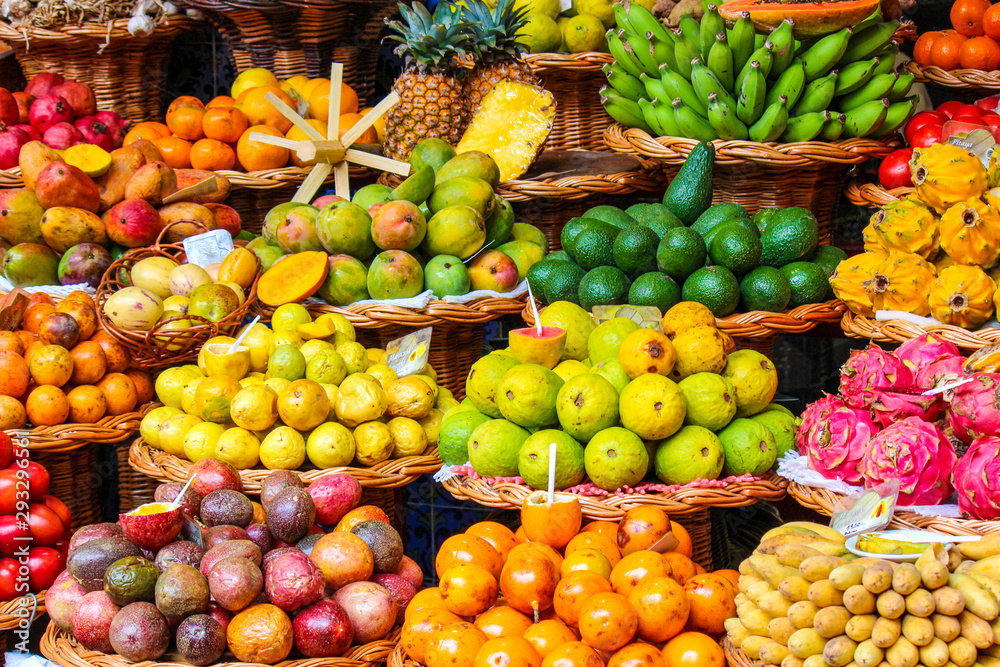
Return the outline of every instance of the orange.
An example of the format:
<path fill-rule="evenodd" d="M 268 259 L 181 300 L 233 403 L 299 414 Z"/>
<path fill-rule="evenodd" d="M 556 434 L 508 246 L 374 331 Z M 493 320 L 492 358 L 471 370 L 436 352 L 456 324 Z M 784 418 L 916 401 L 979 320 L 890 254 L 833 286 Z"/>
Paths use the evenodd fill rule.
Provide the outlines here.
<path fill-rule="evenodd" d="M 407 606 L 404 615 L 405 619 L 409 619 L 413 614 L 422 609 L 431 608 L 437 608 L 444 609 L 444 604 L 438 587 L 430 587 L 422 589 L 416 593 Z"/>
<path fill-rule="evenodd" d="M 666 667 L 665 659 L 660 651 L 655 647 L 648 644 L 635 643 L 628 645 L 617 651 L 607 663 L 607 667 Z"/>
<path fill-rule="evenodd" d="M 102 330 L 95 333 L 91 340 L 99 343 L 104 351 L 107 363 L 107 372 L 123 372 L 130 366 L 131 360 L 130 354 L 126 348 L 109 334 Z"/>
<path fill-rule="evenodd" d="M 578 624 L 581 637 L 589 646 L 602 651 L 615 651 L 629 643 L 635 635 L 638 625 L 638 617 L 636 611 L 624 596 L 614 593 L 606 592 L 591 596 L 580 609 Z"/>
<path fill-rule="evenodd" d="M 235 99 L 229 96 L 221 95 L 222 96 L 217 96 L 211 100 L 206 104 L 206 109 L 225 108 L 232 107 L 235 103 Z"/>
<path fill-rule="evenodd" d="M 241 110 L 229 107 L 207 110 L 202 119 L 202 126 L 205 137 L 228 143 L 236 143 L 248 126 L 248 120 L 246 116 Z"/>
<path fill-rule="evenodd" d="M 500 587 L 509 605 L 521 612 L 528 614 L 549 609 L 552 605 L 559 574 L 558 568 L 547 556 L 538 551 L 528 549 L 521 551 L 515 549 L 510 555 L 503 568 L 500 579 Z"/>
<path fill-rule="evenodd" d="M 571 627 L 577 627 L 581 607 L 591 597 L 596 594 L 612 592 L 611 584 L 605 579 L 591 572 L 575 572 L 561 579 L 557 586 L 554 601 L 554 609 L 559 618 Z"/>
<path fill-rule="evenodd" d="M 385 117 L 384 116 L 377 118 L 372 126 L 376 132 L 376 138 L 378 143 L 384 143 L 385 139 Z M 370 106 L 359 110 L 359 115 L 364 116 L 373 110 Z"/>
<path fill-rule="evenodd" d="M 167 109 L 167 114 L 168 114 L 182 107 L 190 107 L 200 109 L 205 109 L 206 105 L 199 99 L 193 96 L 179 96 L 171 102 Z"/>
<path fill-rule="evenodd" d="M 1000 68 L 1000 44 L 990 37 L 980 36 L 968 40 L 961 44 L 959 51 L 959 63 L 962 68 L 992 71 Z"/>
<path fill-rule="evenodd" d="M 25 312 L 22 318 L 22 328 L 31 333 L 36 334 L 40 331 L 41 324 L 50 314 L 56 312 L 55 305 L 43 303 L 38 303 L 28 307 Z"/>
<path fill-rule="evenodd" d="M 950 19 L 956 32 L 967 37 L 975 37 L 985 35 L 982 23 L 984 15 L 991 5 L 990 0 L 956 0 L 952 5 L 950 12 Z"/>
<path fill-rule="evenodd" d="M 920 66 L 925 67 L 931 65 L 931 51 L 935 40 L 943 34 L 941 31 L 931 31 L 923 34 L 915 41 L 913 52 L 913 58 Z M 986 18 L 984 15 L 984 22 Z"/>
<path fill-rule="evenodd" d="M 123 140 L 123 145 L 126 146 L 140 140 L 154 141 L 159 138 L 170 136 L 170 130 L 162 131 L 158 128 L 142 123 L 128 131 Z"/>
<path fill-rule="evenodd" d="M 346 132 L 361 120 L 364 117 L 358 113 L 342 114 L 339 118 L 338 137 L 342 138 Z M 378 136 L 374 124 L 365 130 L 355 141 L 357 143 L 365 143 L 374 144 L 378 143 Z"/>
<path fill-rule="evenodd" d="M 738 588 L 740 574 L 737 570 L 729 569 L 722 569 L 718 570 L 715 570 L 711 573 L 729 581 L 734 586 Z"/>
<path fill-rule="evenodd" d="M 736 615 L 735 588 L 727 579 L 707 574 L 696 576 L 683 585 L 684 591 L 688 598 L 690 609 L 688 624 L 689 629 L 712 634 L 722 634 L 725 630 L 724 624 L 725 620 Z"/>
<path fill-rule="evenodd" d="M 292 121 L 287 118 L 265 98 L 271 92 L 280 100 L 293 109 L 296 105 L 290 96 L 275 86 L 260 86 L 249 90 L 242 98 L 242 110 L 245 115 L 250 126 L 265 125 L 272 127 L 281 133 L 287 132 L 292 125 Z"/>
<path fill-rule="evenodd" d="M 99 343 L 91 341 L 80 342 L 69 351 L 73 362 L 73 368 L 71 380 L 75 385 L 87 385 L 96 383 L 104 376 L 106 369 L 106 358 L 104 352 Z"/>
<path fill-rule="evenodd" d="M 680 584 L 686 583 L 689 579 L 697 574 L 697 566 L 691 559 L 677 552 L 667 552 L 662 555 L 664 561 L 670 566 L 671 572 L 671 577 Z"/>
<path fill-rule="evenodd" d="M 568 557 L 577 550 L 586 549 L 595 549 L 602 553 L 608 560 L 613 568 L 621 559 L 621 553 L 618 548 L 615 539 L 596 532 L 581 532 L 571 540 L 564 550 L 564 555 Z"/>
<path fill-rule="evenodd" d="M 251 139 L 251 135 L 255 132 L 275 136 L 283 136 L 281 132 L 274 128 L 266 126 L 255 126 L 245 131 L 238 141 L 236 151 L 239 162 L 246 171 L 253 171 L 280 168 L 285 166 L 289 162 L 290 151 L 286 148 L 271 145 Z"/>
<path fill-rule="evenodd" d="M 80 340 L 88 340 L 95 332 L 98 326 L 96 311 L 93 306 L 78 300 L 64 301 L 57 306 L 56 311 L 68 314 L 76 321 L 79 328 L 79 334 Z"/>
<path fill-rule="evenodd" d="M 945 70 L 952 70 L 957 68 L 960 63 L 960 47 L 968 38 L 959 34 L 947 34 L 935 39 L 931 49 L 931 64 Z"/>
<path fill-rule="evenodd" d="M 0 351 L 11 352 L 18 355 L 22 355 L 26 346 L 21 337 L 11 331 L 0 331 Z"/>
<path fill-rule="evenodd" d="M 193 107 L 180 107 L 166 115 L 166 124 L 174 135 L 183 139 L 191 141 L 195 141 L 203 137 L 204 133 L 202 129 L 202 120 L 207 111 L 203 108 Z"/>
<path fill-rule="evenodd" d="M 108 373 L 97 385 L 105 395 L 108 405 L 107 414 L 116 416 L 133 411 L 137 405 L 138 395 L 134 384 L 128 376 L 120 373 Z"/>
<path fill-rule="evenodd" d="M 234 169 L 236 161 L 236 154 L 231 146 L 216 139 L 208 138 L 203 138 L 194 143 L 190 150 L 190 160 L 192 168 L 217 171 Z"/>
<path fill-rule="evenodd" d="M 543 659 L 550 653 L 560 646 L 567 643 L 575 642 L 579 639 L 566 624 L 556 619 L 548 619 L 534 624 L 525 631 L 523 637 L 529 641 Z"/>
<path fill-rule="evenodd" d="M 483 521 L 473 525 L 464 532 L 468 535 L 473 535 L 482 538 L 493 546 L 505 561 L 510 552 L 516 545 L 515 534 L 507 527 L 499 523 L 488 521 Z"/>
<path fill-rule="evenodd" d="M 498 590 L 497 579 L 487 569 L 472 563 L 458 563 L 447 569 L 441 577 L 439 587 L 442 600 L 446 609 L 461 616 L 475 616 L 487 610 L 496 602 Z"/>
<path fill-rule="evenodd" d="M 473 667 L 540 667 L 542 659 L 536 649 L 525 639 L 519 636 L 505 637 L 491 638 L 482 646 L 477 654 Z"/>
<path fill-rule="evenodd" d="M 311 140 L 308 134 L 297 126 L 293 125 L 285 134 L 286 138 L 296 141 L 300 141 Z M 327 124 L 315 119 L 306 119 L 306 123 L 318 132 L 322 137 L 326 138 L 327 134 Z M 299 159 L 295 151 L 290 151 L 290 160 L 293 165 L 301 167 L 306 166 L 311 163 Z"/>
<path fill-rule="evenodd" d="M 87 384 L 78 386 L 69 391 L 67 398 L 70 410 L 69 415 L 69 421 L 75 423 L 96 423 L 106 414 L 107 402 L 101 390 L 94 386 Z"/>
<path fill-rule="evenodd" d="M 29 363 L 29 368 L 33 380 L 40 385 L 49 385 L 60 387 L 70 381 L 74 370 L 74 363 L 71 353 L 63 347 L 56 345 L 44 345 L 33 354 Z"/>
<path fill-rule="evenodd" d="M 425 656 L 425 667 L 453 667 L 465 665 L 472 665 L 478 652 L 488 639 L 486 635 L 474 625 L 468 622 L 460 622 L 446 626 L 432 634 L 429 640 Z"/>
<path fill-rule="evenodd" d="M 519 526 L 514 535 L 516 544 L 520 544 L 527 543 L 529 540 L 525 534 L 523 526 Z"/>
<path fill-rule="evenodd" d="M 230 622 L 226 631 L 229 648 L 238 660 L 245 662 L 258 662 L 266 664 L 274 664 L 286 658 L 292 647 L 292 624 L 286 613 L 272 604 L 256 604 L 237 613 Z"/>
<path fill-rule="evenodd" d="M 638 618 L 637 636 L 645 641 L 660 643 L 668 640 L 682 631 L 688 620 L 690 609 L 690 603 L 682 586 L 669 577 L 652 577 L 646 579 L 629 593 L 629 601 L 636 611 Z"/>
<path fill-rule="evenodd" d="M 15 335 L 21 343 L 22 347 L 22 352 L 27 350 L 27 347 L 33 342 L 37 341 L 37 335 L 27 331 L 19 330 L 14 333 Z"/>
<path fill-rule="evenodd" d="M 574 536 L 579 533 L 582 523 L 582 511 L 579 500 L 575 495 L 556 492 L 550 505 L 548 494 L 542 491 L 535 491 L 528 495 L 523 502 L 520 517 L 526 535 L 531 542 L 539 542 L 558 549 L 565 547 Z"/>
<path fill-rule="evenodd" d="M 671 530 L 671 523 L 665 512 L 657 508 L 649 506 L 640 506 L 628 510 L 619 524 L 617 536 L 617 544 L 623 556 L 640 550 L 649 549 Z"/>
<path fill-rule="evenodd" d="M 0 373 L 0 395 L 14 397 L 20 397 L 26 390 L 31 378 L 29 364 L 18 354 L 8 351 L 0 351 L 0 368 L 3 368 L 3 373 Z"/>
<path fill-rule="evenodd" d="M 695 561 L 694 565 L 696 572 L 697 575 L 706 574 L 707 570 L 700 564 L 696 562 Z"/>
<path fill-rule="evenodd" d="M 326 122 L 329 118 L 329 96 L 331 84 L 329 80 L 322 80 L 307 96 L 309 107 L 308 112 L 311 117 Z M 341 87 L 339 115 L 358 112 L 359 106 L 357 94 L 348 84 L 342 82 Z"/>
<path fill-rule="evenodd" d="M 583 526 L 580 533 L 585 533 L 596 532 L 604 535 L 617 544 L 617 535 L 619 522 L 615 521 L 593 521 Z"/>
<path fill-rule="evenodd" d="M 137 392 L 137 405 L 143 405 L 153 400 L 155 396 L 155 391 L 153 383 L 148 373 L 141 370 L 129 370 L 124 373 L 132 380 Z"/>
<path fill-rule="evenodd" d="M 532 620 L 526 615 L 508 606 L 496 606 L 482 613 L 476 618 L 475 623 L 487 636 L 492 638 L 505 637 L 521 637 L 532 624 Z"/>
<path fill-rule="evenodd" d="M 49 426 L 65 423 L 69 415 L 70 406 L 66 396 L 60 388 L 53 386 L 44 385 L 37 387 L 28 395 L 25 408 L 28 420 L 35 426 Z"/>
<path fill-rule="evenodd" d="M 400 638 L 400 643 L 409 658 L 419 663 L 425 663 L 425 656 L 431 638 L 435 632 L 451 624 L 462 622 L 460 617 L 444 609 L 434 608 L 420 609 L 405 620 L 403 625 Z"/>
<path fill-rule="evenodd" d="M 448 537 L 439 549 L 435 562 L 435 569 L 439 578 L 452 566 L 459 563 L 475 563 L 489 572 L 498 580 L 503 566 L 503 561 L 498 553 L 488 541 L 474 535 L 460 534 Z"/>
<path fill-rule="evenodd" d="M 606 579 L 610 576 L 612 569 L 611 563 L 606 556 L 596 549 L 578 549 L 565 558 L 560 568 L 561 576 L 565 577 L 574 572 L 581 571 L 587 571 L 592 572 Z"/>
<path fill-rule="evenodd" d="M 27 419 L 25 409 L 21 402 L 16 398 L 4 395 L 0 395 L 0 430 L 6 430 L 19 429 L 25 426 Z"/>
<path fill-rule="evenodd" d="M 167 165 L 175 169 L 191 168 L 190 155 L 192 143 L 188 141 L 175 136 L 155 138 L 152 142 L 160 152 L 163 160 Z"/>
<path fill-rule="evenodd" d="M 45 346 L 42 342 L 36 339 L 27 346 L 23 355 L 24 361 L 30 365 L 31 358 L 38 350 Z"/>
<path fill-rule="evenodd" d="M 564 644 L 551 652 L 542 660 L 542 667 L 604 667 L 605 663 L 593 648 L 582 642 L 577 641 Z"/>
<path fill-rule="evenodd" d="M 558 551 L 547 545 L 535 542 L 526 542 L 525 544 L 516 546 L 507 557 L 509 558 L 511 554 L 518 553 L 525 551 L 532 551 L 541 553 L 547 556 L 559 571 L 564 561 L 563 557 Z"/>
<path fill-rule="evenodd" d="M 1000 5 L 991 5 L 984 14 L 982 18 L 982 23 L 985 35 L 994 39 L 1000 38 Z"/>
<path fill-rule="evenodd" d="M 705 634 L 698 632 L 685 632 L 673 638 L 663 647 L 662 652 L 666 662 L 666 667 L 725 667 L 726 663 L 725 654 L 717 641 Z"/>
<path fill-rule="evenodd" d="M 610 582 L 615 592 L 626 596 L 647 577 L 671 576 L 672 572 L 670 567 L 660 554 L 650 551 L 638 551 L 624 557 L 613 569 Z"/>
<path fill-rule="evenodd" d="M 676 521 L 670 521 L 670 529 L 674 536 L 680 544 L 673 550 L 689 558 L 693 558 L 693 543 L 687 529 Z"/>

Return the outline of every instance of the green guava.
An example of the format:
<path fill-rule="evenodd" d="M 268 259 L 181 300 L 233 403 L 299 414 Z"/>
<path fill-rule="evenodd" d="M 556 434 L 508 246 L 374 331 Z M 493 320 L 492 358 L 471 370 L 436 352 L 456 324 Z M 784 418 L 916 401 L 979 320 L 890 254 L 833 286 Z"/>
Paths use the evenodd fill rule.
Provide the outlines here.
<path fill-rule="evenodd" d="M 780 410 L 766 410 L 750 418 L 750 419 L 763 425 L 771 431 L 774 436 L 777 450 L 776 458 L 780 459 L 785 453 L 796 448 L 795 437 L 797 426 L 795 417 Z"/>
<path fill-rule="evenodd" d="M 687 484 L 697 479 L 713 480 L 718 477 L 724 466 L 724 454 L 720 440 L 712 431 L 702 426 L 690 425 L 682 427 L 677 433 L 659 443 L 655 456 L 655 469 L 657 477 L 666 484 Z"/>
<path fill-rule="evenodd" d="M 638 436 L 625 428 L 611 427 L 596 434 L 585 447 L 585 464 L 587 475 L 596 486 L 609 491 L 613 491 L 626 486 L 635 486 L 644 478 L 648 469 L 648 452 L 645 444 Z"/>
<path fill-rule="evenodd" d="M 581 441 L 587 442 L 600 431 L 616 425 L 618 421 L 618 391 L 605 377 L 592 373 L 584 373 L 572 377 L 563 384 L 558 393 L 556 406 L 559 423 L 569 435 Z"/>
<path fill-rule="evenodd" d="M 756 421 L 745 418 L 737 418 L 717 434 L 723 448 L 725 461 L 722 472 L 724 476 L 749 474 L 760 476 L 767 472 L 775 463 L 777 455 L 777 448 L 774 435 L 767 427 Z"/>
<path fill-rule="evenodd" d="M 684 395 L 687 405 L 685 424 L 703 427 L 713 432 L 723 429 L 736 415 L 735 389 L 730 381 L 716 373 L 700 372 L 683 379 L 678 384 Z"/>
<path fill-rule="evenodd" d="M 529 436 L 521 446 L 518 456 L 518 472 L 528 485 L 535 489 L 548 489 L 550 445 L 556 443 L 556 459 L 554 483 L 554 489 L 564 489 L 580 483 L 586 475 L 584 460 L 584 448 L 579 442 L 565 432 L 553 429 L 543 429 Z"/>
<path fill-rule="evenodd" d="M 502 415 L 496 404 L 496 390 L 503 377 L 509 370 L 518 365 L 518 361 L 511 356 L 503 354 L 491 354 L 481 358 L 472 365 L 466 383 L 466 399 L 482 413 L 494 418 L 500 418 Z"/>
<path fill-rule="evenodd" d="M 470 461 L 468 445 L 471 434 L 477 426 L 490 420 L 490 418 L 471 407 L 460 405 L 449 410 L 442 419 L 438 436 L 438 448 L 440 458 L 448 465 L 461 465 Z"/>
<path fill-rule="evenodd" d="M 557 395 L 564 382 L 559 376 L 546 367 L 535 364 L 520 364 L 510 369 L 503 377 L 496 389 L 496 406 L 505 418 L 525 428 L 538 428 L 552 425 L 558 422 L 556 406 Z"/>
<path fill-rule="evenodd" d="M 494 419 L 481 424 L 472 431 L 468 443 L 469 459 L 477 473 L 485 478 L 502 477 L 518 476 L 518 454 L 522 445 L 530 435 L 528 431 L 504 419 Z"/>

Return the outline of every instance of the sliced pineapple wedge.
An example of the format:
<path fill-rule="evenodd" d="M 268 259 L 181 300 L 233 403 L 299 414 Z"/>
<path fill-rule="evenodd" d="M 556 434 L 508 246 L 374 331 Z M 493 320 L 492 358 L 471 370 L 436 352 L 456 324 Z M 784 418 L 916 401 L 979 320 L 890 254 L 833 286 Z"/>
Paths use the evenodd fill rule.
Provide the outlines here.
<path fill-rule="evenodd" d="M 551 93 L 537 86 L 512 81 L 506 79 L 495 84 L 475 113 L 457 147 L 458 152 L 479 151 L 489 154 L 499 166 L 501 182 L 514 179 L 524 174 L 539 154 L 552 129 L 556 106 L 556 101 Z"/>

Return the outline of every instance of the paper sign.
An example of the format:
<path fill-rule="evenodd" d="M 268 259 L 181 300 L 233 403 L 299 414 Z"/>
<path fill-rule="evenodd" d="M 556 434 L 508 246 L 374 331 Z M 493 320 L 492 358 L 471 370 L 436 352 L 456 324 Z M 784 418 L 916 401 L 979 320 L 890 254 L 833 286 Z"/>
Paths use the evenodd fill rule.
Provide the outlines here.
<path fill-rule="evenodd" d="M 15 287 L 0 303 L 0 330 L 13 331 L 18 327 L 27 308 L 31 297 L 27 292 L 20 288 Z"/>
<path fill-rule="evenodd" d="M 432 331 L 432 327 L 427 327 L 390 342 L 386 348 L 386 364 L 395 371 L 398 377 L 403 377 L 419 373 L 427 364 Z"/>
<path fill-rule="evenodd" d="M 218 229 L 183 239 L 183 244 L 187 259 L 187 263 L 194 264 L 203 268 L 213 264 L 221 263 L 234 248 L 231 234 L 226 230 Z"/>
<path fill-rule="evenodd" d="M 840 500 L 834 508 L 834 513 L 830 523 L 831 527 L 847 537 L 857 534 L 871 533 L 885 528 L 891 522 L 898 495 L 898 480 L 891 480 L 878 486 L 874 489 L 853 494 Z"/>
<path fill-rule="evenodd" d="M 650 306 L 640 306 L 621 305 L 617 306 L 595 306 L 591 312 L 598 324 L 602 323 L 615 318 L 625 318 L 636 322 L 640 327 L 655 329 L 662 332 L 662 314 L 658 308 Z"/>

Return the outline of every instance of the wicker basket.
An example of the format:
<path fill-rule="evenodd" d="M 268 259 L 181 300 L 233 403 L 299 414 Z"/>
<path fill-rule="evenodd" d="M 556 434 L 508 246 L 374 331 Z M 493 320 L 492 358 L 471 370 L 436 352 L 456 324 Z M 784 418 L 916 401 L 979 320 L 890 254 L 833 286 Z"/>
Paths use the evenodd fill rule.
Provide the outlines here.
<path fill-rule="evenodd" d="M 156 487 L 160 484 L 158 480 L 143 474 L 132 467 L 129 462 L 130 442 L 123 442 L 116 445 L 118 483 L 119 513 L 125 513 L 144 504 L 154 502 L 154 495 Z"/>
<path fill-rule="evenodd" d="M 73 531 L 81 526 L 99 522 L 101 518 L 101 506 L 99 496 L 99 489 L 114 472 L 97 468 L 97 446 L 76 449 L 65 452 L 39 452 L 31 454 L 31 459 L 45 467 L 50 477 L 49 495 L 53 495 L 63 501 L 71 511 L 72 518 L 71 525 Z"/>
<path fill-rule="evenodd" d="M 782 144 L 767 144 L 744 141 L 715 141 L 714 202 L 736 202 L 745 207 L 751 214 L 762 208 L 775 206 L 807 208 L 815 214 L 820 226 L 820 244 L 830 244 L 835 226 L 838 201 L 851 165 L 859 164 L 870 158 L 883 158 L 902 144 L 897 136 L 887 140 L 853 139 L 831 142 L 809 142 Z M 664 164 L 669 179 L 674 176 L 698 142 L 692 139 L 677 137 L 654 137 L 639 129 L 613 124 L 604 134 L 605 143 L 614 151 L 655 159 Z"/>
<path fill-rule="evenodd" d="M 217 322 L 211 322 L 201 317 L 187 314 L 160 321 L 149 331 L 133 331 L 117 327 L 104 313 L 104 304 L 112 294 L 129 285 L 121 280 L 122 270 L 128 270 L 140 260 L 152 257 L 165 257 L 182 264 L 187 260 L 182 244 L 160 244 L 160 240 L 173 223 L 164 228 L 156 244 L 148 248 L 137 248 L 130 250 L 112 264 L 103 277 L 96 296 L 98 319 L 101 327 L 128 349 L 137 365 L 148 371 L 195 360 L 203 344 L 212 337 L 234 334 L 256 302 L 256 289 L 260 274 L 260 262 L 257 258 L 258 273 L 246 296 L 244 303 L 231 313 Z M 165 325 L 178 320 L 184 320 L 201 322 L 186 329 L 165 329 Z"/>
<path fill-rule="evenodd" d="M 978 330 L 969 330 L 950 325 L 942 324 L 918 325 L 908 321 L 899 319 L 881 321 L 846 310 L 841 320 L 841 327 L 848 337 L 887 343 L 901 343 L 929 333 L 951 342 L 964 350 L 974 351 L 1000 340 L 1000 328 L 985 327 Z"/>
<path fill-rule="evenodd" d="M 53 426 L 43 426 L 24 431 L 14 431 L 15 437 L 27 438 L 27 450 L 34 452 L 65 453 L 89 445 L 118 443 L 128 439 L 137 432 L 143 416 L 159 404 L 149 403 L 131 412 L 115 416 L 107 416 L 92 424 L 67 423 Z"/>
<path fill-rule="evenodd" d="M 293 471 L 308 485 L 324 475 L 332 473 L 348 473 L 355 477 L 363 488 L 392 489 L 411 483 L 423 474 L 436 472 L 442 464 L 434 447 L 421 455 L 388 460 L 373 467 L 344 467 Z M 136 471 L 159 481 L 185 483 L 188 479 L 191 462 L 152 447 L 141 438 L 137 438 L 130 448 L 129 463 Z M 240 471 L 244 493 L 259 496 L 262 480 L 274 471 L 263 468 L 254 468 Z"/>
<path fill-rule="evenodd" d="M 180 33 L 197 27 L 201 24 L 179 13 L 168 17 L 147 37 L 134 37 L 126 29 L 128 18 L 106 23 L 86 22 L 79 25 L 69 25 L 56 29 L 32 29 L 25 32 L 5 22 L 0 22 L 0 39 L 13 47 L 16 57 L 28 79 L 43 71 L 54 72 L 92 87 L 99 108 L 113 110 L 125 117 L 138 121 L 160 116 L 161 110 L 160 92 L 164 84 L 172 42 Z"/>
<path fill-rule="evenodd" d="M 723 637 L 721 644 L 729 667 L 765 667 L 765 663 L 754 660 L 750 657 L 738 647 L 732 644 L 727 637 Z"/>
<path fill-rule="evenodd" d="M 40 640 L 40 651 L 48 659 L 64 667 L 131 667 L 137 663 L 145 667 L 190 667 L 189 663 L 180 661 L 179 657 L 169 653 L 164 658 L 177 657 L 177 661 L 131 663 L 117 654 L 105 654 L 84 648 L 67 632 L 59 629 L 54 623 L 50 622 Z M 385 639 L 354 647 L 346 656 L 331 658 L 297 659 L 286 660 L 279 663 L 282 667 L 372 667 L 384 663 L 398 642 L 400 633 L 397 628 Z M 215 667 L 264 667 L 259 663 L 246 663 L 235 661 L 232 655 L 227 653 L 223 657 L 231 660 L 217 663 Z"/>
<path fill-rule="evenodd" d="M 933 66 L 922 67 L 914 61 L 910 61 L 905 66 L 906 71 L 913 74 L 917 82 L 934 84 L 950 88 L 957 89 L 956 95 L 969 101 L 984 97 L 996 91 L 1000 91 L 1000 70 L 988 71 L 972 69 L 958 69 L 949 71 Z"/>
<path fill-rule="evenodd" d="M 0 604 L 0 632 L 5 632 L 17 629 L 22 621 L 29 619 L 33 621 L 46 613 L 45 604 L 45 590 L 35 594 L 35 600 L 29 595 L 6 602 Z M 27 614 L 22 610 L 28 609 Z M 30 613 L 33 608 L 35 613 Z"/>
<path fill-rule="evenodd" d="M 889 190 L 883 188 L 876 183 L 865 182 L 858 178 L 851 178 L 845 187 L 844 194 L 850 203 L 856 206 L 871 208 L 881 208 L 893 202 L 906 197 L 915 190 L 911 187 L 902 187 Z"/>

